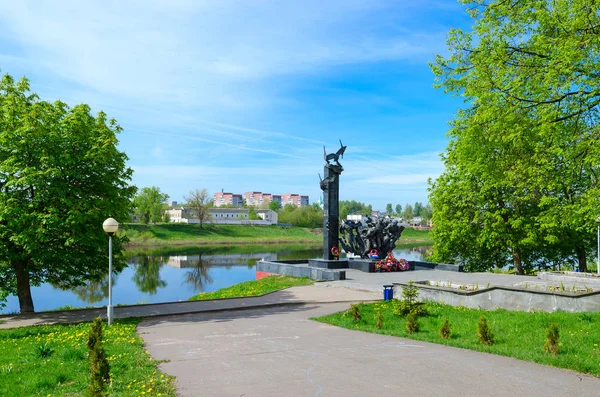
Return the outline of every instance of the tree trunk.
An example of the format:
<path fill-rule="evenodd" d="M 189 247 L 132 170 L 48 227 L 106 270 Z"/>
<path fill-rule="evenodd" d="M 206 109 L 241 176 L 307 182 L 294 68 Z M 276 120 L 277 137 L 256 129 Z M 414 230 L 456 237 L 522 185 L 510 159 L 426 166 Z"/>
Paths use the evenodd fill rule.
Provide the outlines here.
<path fill-rule="evenodd" d="M 518 275 L 524 275 L 524 271 L 523 271 L 521 254 L 519 249 L 513 249 L 512 254 L 513 258 L 514 268 L 516 271 Z"/>
<path fill-rule="evenodd" d="M 585 248 L 583 244 L 578 244 L 576 247 L 576 251 L 578 259 L 579 267 L 580 271 L 583 272 L 587 272 L 587 260 L 586 255 Z"/>
<path fill-rule="evenodd" d="M 13 260 L 12 265 L 15 270 L 17 282 L 17 295 L 19 300 L 20 310 L 21 313 L 30 313 L 34 312 L 34 307 L 32 298 L 31 294 L 30 281 L 30 277 L 29 272 L 27 268 L 28 260 Z"/>

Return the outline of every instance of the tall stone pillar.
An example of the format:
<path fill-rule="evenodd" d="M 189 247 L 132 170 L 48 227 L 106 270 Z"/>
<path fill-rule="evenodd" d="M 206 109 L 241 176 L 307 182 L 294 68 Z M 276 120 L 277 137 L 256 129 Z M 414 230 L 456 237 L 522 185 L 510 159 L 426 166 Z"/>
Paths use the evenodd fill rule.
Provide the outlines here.
<path fill-rule="evenodd" d="M 323 259 L 328 260 L 333 260 L 334 258 L 331 251 L 332 247 L 336 247 L 339 251 L 339 177 L 341 172 L 340 167 L 327 164 L 324 168 L 324 180 L 330 181 L 323 193 L 324 197 L 324 214 L 323 237 Z"/>

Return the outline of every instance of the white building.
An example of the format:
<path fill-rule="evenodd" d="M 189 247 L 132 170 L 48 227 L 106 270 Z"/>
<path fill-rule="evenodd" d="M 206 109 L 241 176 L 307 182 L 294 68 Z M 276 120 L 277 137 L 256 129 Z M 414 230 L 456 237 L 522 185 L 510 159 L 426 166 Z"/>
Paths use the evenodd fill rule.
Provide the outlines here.
<path fill-rule="evenodd" d="M 278 222 L 278 216 L 277 212 L 268 209 L 262 210 L 256 210 L 256 214 L 262 219 L 258 220 L 249 220 L 249 209 L 245 208 L 209 208 L 210 219 L 207 223 L 220 224 L 242 224 L 265 225 L 276 225 Z M 198 224 L 199 222 L 192 214 L 188 208 L 183 207 L 164 211 L 168 214 L 170 222 L 181 223 Z"/>

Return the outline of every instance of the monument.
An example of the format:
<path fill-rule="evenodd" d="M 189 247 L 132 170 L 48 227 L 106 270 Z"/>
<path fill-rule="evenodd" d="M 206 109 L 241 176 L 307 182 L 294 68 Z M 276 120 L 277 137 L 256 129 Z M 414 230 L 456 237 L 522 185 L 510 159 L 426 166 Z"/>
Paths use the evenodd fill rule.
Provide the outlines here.
<path fill-rule="evenodd" d="M 320 187 L 323 192 L 324 220 L 323 221 L 323 259 L 319 259 L 309 260 L 309 265 L 333 269 L 348 268 L 348 261 L 345 259 L 339 260 L 339 177 L 343 171 L 343 167 L 338 160 L 343 157 L 346 148 L 340 140 L 340 148 L 337 152 L 328 154 L 324 146 L 324 158 L 325 162 L 323 179 L 319 173 L 320 183 Z"/>
<path fill-rule="evenodd" d="M 365 223 L 348 220 L 344 220 L 340 228 L 341 235 L 340 242 L 345 252 L 353 254 L 363 259 L 367 259 L 376 256 L 382 259 L 391 251 L 395 248 L 397 241 L 405 227 L 396 220 L 388 216 L 382 217 L 376 217 L 368 216 Z"/>

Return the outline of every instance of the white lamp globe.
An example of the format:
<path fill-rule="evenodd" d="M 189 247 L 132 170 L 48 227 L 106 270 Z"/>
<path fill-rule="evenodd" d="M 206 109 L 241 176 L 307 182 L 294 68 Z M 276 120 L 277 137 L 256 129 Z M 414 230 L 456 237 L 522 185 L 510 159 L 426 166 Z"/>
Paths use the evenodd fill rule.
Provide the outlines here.
<path fill-rule="evenodd" d="M 119 224 L 116 220 L 112 218 L 107 218 L 103 223 L 103 230 L 107 233 L 111 234 L 116 232 L 119 228 Z"/>

